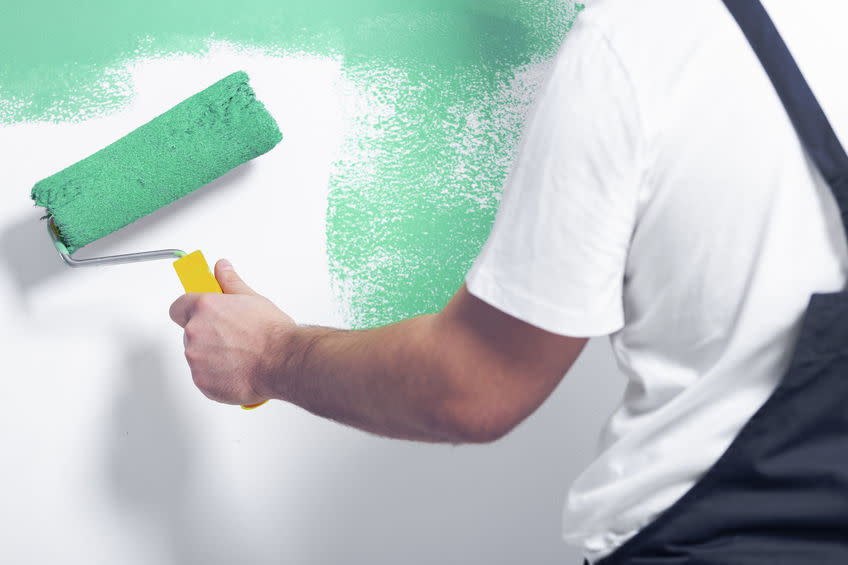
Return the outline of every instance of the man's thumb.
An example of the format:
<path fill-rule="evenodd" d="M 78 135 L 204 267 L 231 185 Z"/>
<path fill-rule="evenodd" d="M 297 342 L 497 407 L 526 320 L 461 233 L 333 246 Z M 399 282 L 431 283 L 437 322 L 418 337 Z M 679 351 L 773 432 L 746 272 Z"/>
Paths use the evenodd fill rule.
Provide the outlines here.
<path fill-rule="evenodd" d="M 224 294 L 238 294 L 257 295 L 239 276 L 234 270 L 231 264 L 225 259 L 220 259 L 215 266 L 215 276 L 219 283 Z"/>

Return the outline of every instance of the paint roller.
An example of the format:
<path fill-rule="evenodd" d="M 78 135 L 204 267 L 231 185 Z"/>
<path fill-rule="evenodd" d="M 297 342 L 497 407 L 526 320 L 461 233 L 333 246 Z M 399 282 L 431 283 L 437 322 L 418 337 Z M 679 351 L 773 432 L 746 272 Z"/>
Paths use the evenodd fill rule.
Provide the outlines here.
<path fill-rule="evenodd" d="M 255 95 L 246 72 L 237 71 L 187 99 L 94 154 L 35 184 L 30 195 L 37 205 L 47 208 L 47 229 L 56 249 L 66 264 L 75 267 L 119 264 L 161 259 L 178 259 L 172 263 L 186 292 L 222 292 L 200 250 L 188 254 L 178 248 L 82 259 L 71 257 L 77 250 L 177 200 L 214 180 L 234 168 L 269 151 L 283 139 L 275 121 Z M 248 410 L 260 405 L 242 406 Z"/>

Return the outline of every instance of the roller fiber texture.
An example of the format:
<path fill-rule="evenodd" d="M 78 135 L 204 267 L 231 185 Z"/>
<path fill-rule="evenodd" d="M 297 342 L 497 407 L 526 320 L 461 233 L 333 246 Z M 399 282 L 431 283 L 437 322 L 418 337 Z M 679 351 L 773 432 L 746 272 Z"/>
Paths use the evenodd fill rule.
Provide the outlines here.
<path fill-rule="evenodd" d="M 255 95 L 246 73 L 238 71 L 187 99 L 98 152 L 35 184 L 30 195 L 37 205 L 46 208 L 70 253 L 127 225 L 186 195 L 242 164 L 269 151 L 283 138 L 275 121 Z"/>

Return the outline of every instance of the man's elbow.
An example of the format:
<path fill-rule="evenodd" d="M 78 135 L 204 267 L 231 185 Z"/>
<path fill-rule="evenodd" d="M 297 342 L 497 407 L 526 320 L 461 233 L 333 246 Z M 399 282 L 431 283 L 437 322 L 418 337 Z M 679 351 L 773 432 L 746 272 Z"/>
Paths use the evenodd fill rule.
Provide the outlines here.
<path fill-rule="evenodd" d="M 492 443 L 501 439 L 510 433 L 523 419 L 507 408 L 477 399 L 462 403 L 457 403 L 449 410 L 450 434 L 453 439 L 453 443 L 476 444 L 485 444 Z"/>
<path fill-rule="evenodd" d="M 465 432 L 466 443 L 481 444 L 486 444 L 493 443 L 501 439 L 507 435 L 514 429 L 517 424 L 503 424 L 499 422 L 490 422 L 486 422 L 473 424 Z"/>

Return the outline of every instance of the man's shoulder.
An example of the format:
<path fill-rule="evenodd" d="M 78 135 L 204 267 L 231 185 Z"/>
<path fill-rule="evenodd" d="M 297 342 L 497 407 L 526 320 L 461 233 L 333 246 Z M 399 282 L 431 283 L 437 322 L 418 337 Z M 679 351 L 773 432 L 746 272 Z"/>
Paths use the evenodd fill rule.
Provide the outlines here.
<path fill-rule="evenodd" d="M 718 24 L 725 24 L 729 17 L 721 0 L 585 0 L 585 7 L 577 17 L 582 23 L 593 27 L 607 37 L 613 47 L 624 53 L 639 51 L 649 51 L 654 48 L 662 48 L 666 50 L 679 43 L 681 39 L 701 36 L 708 32 Z"/>
<path fill-rule="evenodd" d="M 627 24 L 648 25 L 670 21 L 689 22 L 697 23 L 699 15 L 710 14 L 726 11 L 723 2 L 718 0 L 585 0 L 584 7 L 578 17 L 591 19 L 595 22 L 612 26 L 627 26 Z"/>
<path fill-rule="evenodd" d="M 727 56 L 725 47 L 714 48 L 725 43 L 729 33 L 735 32 L 735 23 L 720 0 L 585 0 L 586 6 L 577 17 L 574 30 L 581 26 L 603 36 L 617 63 L 625 70 L 645 117 L 652 118 L 663 112 L 666 98 L 678 83 L 684 70 L 693 63 L 694 54 L 708 54 L 707 64 L 713 67 L 723 65 Z M 697 59 L 698 64 L 705 64 L 705 59 Z"/>

